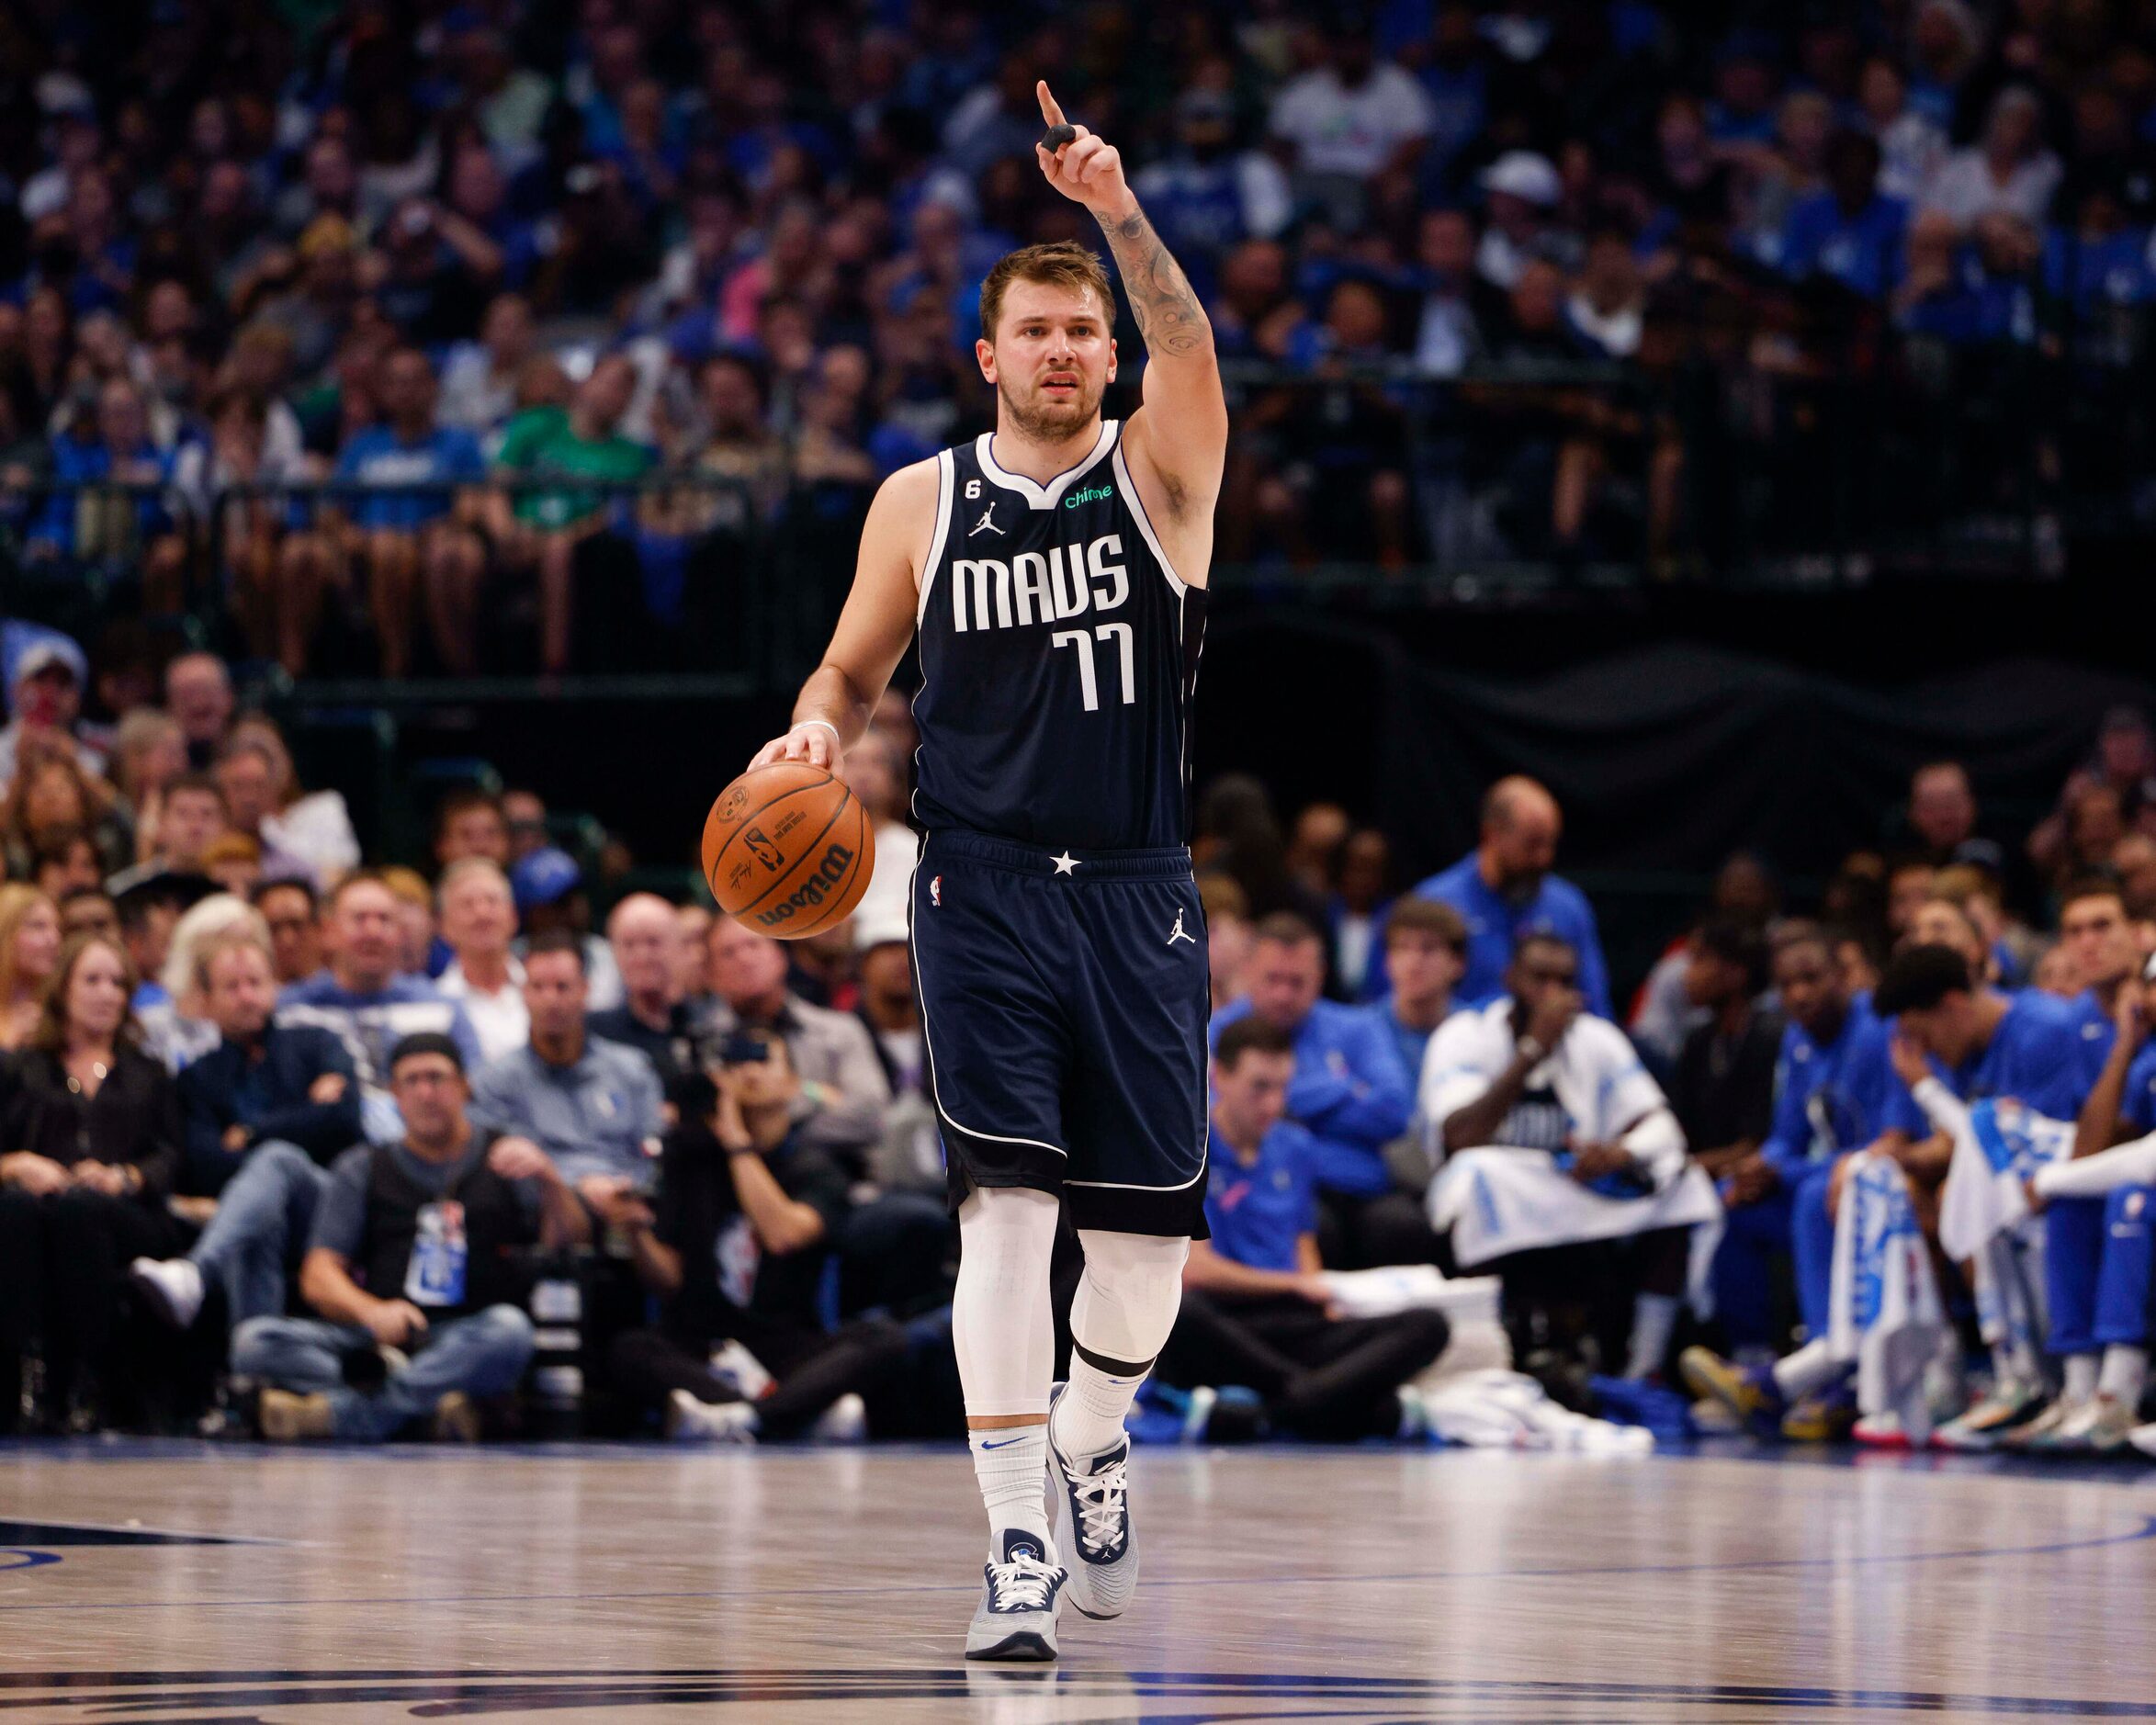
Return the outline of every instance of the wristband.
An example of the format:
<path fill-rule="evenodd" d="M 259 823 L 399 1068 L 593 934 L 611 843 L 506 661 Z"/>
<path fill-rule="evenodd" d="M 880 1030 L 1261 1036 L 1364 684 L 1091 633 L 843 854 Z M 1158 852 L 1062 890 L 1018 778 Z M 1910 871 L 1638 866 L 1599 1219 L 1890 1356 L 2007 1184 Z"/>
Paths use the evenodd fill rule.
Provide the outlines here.
<path fill-rule="evenodd" d="M 818 726 L 829 731 L 833 738 L 834 751 L 842 756 L 845 745 L 841 734 L 836 726 L 828 720 L 811 717 L 796 722 L 795 729 L 807 726 Z"/>

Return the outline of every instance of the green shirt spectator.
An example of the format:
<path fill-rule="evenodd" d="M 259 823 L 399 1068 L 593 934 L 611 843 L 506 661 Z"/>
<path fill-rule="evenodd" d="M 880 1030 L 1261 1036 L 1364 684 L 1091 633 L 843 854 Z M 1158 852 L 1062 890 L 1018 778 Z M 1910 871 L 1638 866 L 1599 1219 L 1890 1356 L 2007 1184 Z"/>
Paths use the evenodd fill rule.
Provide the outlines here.
<path fill-rule="evenodd" d="M 543 407 L 527 410 L 508 423 L 497 457 L 497 468 L 505 475 L 523 479 L 572 478 L 619 485 L 639 480 L 657 462 L 653 450 L 619 434 L 615 429 L 636 380 L 628 362 L 616 357 L 601 361 L 581 389 L 572 408 Z M 527 490 L 516 494 L 513 505 L 517 520 L 536 528 L 559 531 L 586 523 L 610 504 L 608 493 L 593 490 Z"/>

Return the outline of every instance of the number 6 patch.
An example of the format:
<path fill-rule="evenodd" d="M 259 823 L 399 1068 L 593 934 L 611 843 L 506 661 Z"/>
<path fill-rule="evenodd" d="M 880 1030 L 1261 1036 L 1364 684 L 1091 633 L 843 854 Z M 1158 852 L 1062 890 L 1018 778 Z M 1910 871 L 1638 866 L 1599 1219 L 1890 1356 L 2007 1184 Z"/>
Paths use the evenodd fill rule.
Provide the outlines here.
<path fill-rule="evenodd" d="M 981 494 L 982 483 L 978 478 L 966 480 L 964 495 L 966 500 L 977 500 Z"/>

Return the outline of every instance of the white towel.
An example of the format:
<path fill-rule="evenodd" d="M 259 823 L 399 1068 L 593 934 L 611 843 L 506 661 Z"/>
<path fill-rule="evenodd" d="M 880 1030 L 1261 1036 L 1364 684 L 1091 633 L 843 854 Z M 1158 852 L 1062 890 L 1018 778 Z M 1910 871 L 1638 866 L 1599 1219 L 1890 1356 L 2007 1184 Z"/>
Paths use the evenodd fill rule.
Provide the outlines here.
<path fill-rule="evenodd" d="M 1900 1166 L 1882 1155 L 1860 1154 L 1848 1163 L 1836 1219 L 1830 1298 L 1830 1347 L 1835 1359 L 1857 1364 L 1858 1404 L 1866 1415 L 1897 1414 L 1912 1443 L 1921 1445 L 1928 1437 L 1932 1423 L 1925 1389 L 1926 1372 L 1946 1330 L 1945 1318 L 1929 1256 Z"/>
<path fill-rule="evenodd" d="M 1967 1107 L 1935 1077 L 1917 1087 L 1916 1098 L 1935 1125 L 1953 1138 L 1953 1156 L 1941 1199 L 1940 1240 L 1948 1256 L 1958 1260 L 1976 1257 L 1992 1239 L 2022 1224 L 2029 1213 L 2024 1185 L 2044 1167 L 2071 1157 L 2076 1125 L 2041 1116 L 2011 1099 L 1989 1099 Z"/>
<path fill-rule="evenodd" d="M 1500 1285 L 1497 1278 L 1447 1279 L 1433 1264 L 1384 1266 L 1362 1270 L 1324 1272 L 1326 1283 L 1342 1317 L 1375 1319 L 1415 1309 L 1436 1309 L 1453 1318 L 1497 1317 Z"/>
<path fill-rule="evenodd" d="M 1548 1151 L 1489 1146 L 1458 1152 L 1448 1160 L 1428 1190 L 1427 1204 L 1432 1224 L 1440 1234 L 1450 1228 L 1456 1261 L 1468 1268 L 1517 1252 L 1555 1246 L 1628 1237 L 1665 1227 L 1692 1226 L 1690 1277 L 1694 1305 L 1703 1315 L 1709 1311 L 1707 1269 L 1722 1231 L 1723 1212 L 1711 1182 L 1701 1168 L 1691 1164 L 1659 1191 L 1637 1199 L 1614 1199 L 1590 1190 L 1563 1172 Z"/>
<path fill-rule="evenodd" d="M 1654 1452 L 1654 1436 L 1642 1427 L 1621 1426 L 1573 1413 L 1551 1400 L 1537 1381 L 1518 1373 L 1491 1370 L 1456 1377 L 1421 1398 L 1431 1435 L 1445 1442 L 1468 1447 L 1572 1451 L 1589 1455 L 1643 1456 Z"/>

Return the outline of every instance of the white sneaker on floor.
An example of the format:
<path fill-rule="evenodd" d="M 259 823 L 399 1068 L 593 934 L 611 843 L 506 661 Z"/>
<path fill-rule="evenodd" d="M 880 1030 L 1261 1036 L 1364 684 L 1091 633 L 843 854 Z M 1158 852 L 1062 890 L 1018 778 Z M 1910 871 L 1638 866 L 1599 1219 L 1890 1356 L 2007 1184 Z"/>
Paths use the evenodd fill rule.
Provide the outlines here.
<path fill-rule="evenodd" d="M 1054 1433 L 1054 1414 L 1066 1386 L 1058 1385 L 1052 1391 L 1047 1428 L 1050 1480 L 1056 1504 L 1055 1525 L 1060 1548 L 1071 1557 L 1070 1602 L 1088 1618 L 1105 1619 L 1120 1616 L 1128 1605 L 1137 1581 L 1138 1561 L 1129 1510 L 1127 1469 L 1132 1448 L 1127 1433 L 1113 1449 L 1090 1457 L 1070 1458 L 1060 1452 Z"/>
<path fill-rule="evenodd" d="M 828 1444 L 857 1444 L 864 1441 L 868 1433 L 864 1401 L 859 1394 L 849 1392 L 836 1399 L 808 1428 L 807 1435 L 812 1441 Z"/>
<path fill-rule="evenodd" d="M 160 1317 L 176 1330 L 189 1329 L 199 1313 L 205 1298 L 205 1286 L 199 1268 L 188 1258 L 162 1260 L 138 1257 L 130 1266 L 130 1278 Z"/>
<path fill-rule="evenodd" d="M 1057 1658 L 1056 1617 L 1068 1573 L 1055 1562 L 1040 1538 L 1026 1529 L 1010 1528 L 999 1535 L 1000 1557 L 984 1564 L 984 1595 L 969 1626 L 965 1656 L 970 1660 L 1036 1663 Z"/>
<path fill-rule="evenodd" d="M 670 1393 L 664 1433 L 670 1441 L 686 1444 L 749 1445 L 756 1442 L 756 1416 L 753 1407 L 748 1403 L 705 1404 L 683 1390 L 677 1389 Z"/>

